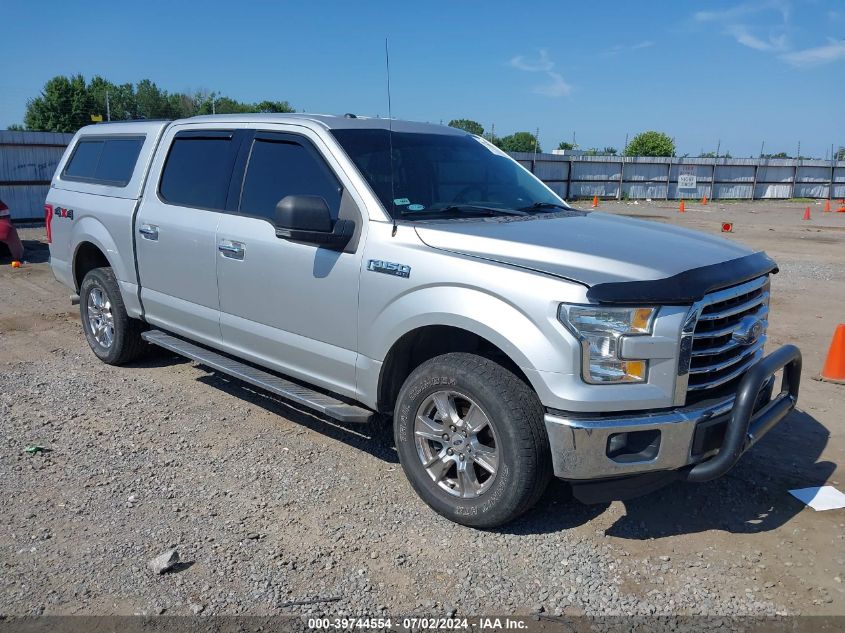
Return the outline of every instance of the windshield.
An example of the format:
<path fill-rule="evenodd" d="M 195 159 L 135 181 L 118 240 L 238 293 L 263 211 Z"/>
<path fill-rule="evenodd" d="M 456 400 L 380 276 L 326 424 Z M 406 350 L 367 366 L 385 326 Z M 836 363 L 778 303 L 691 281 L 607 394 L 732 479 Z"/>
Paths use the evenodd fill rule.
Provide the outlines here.
<path fill-rule="evenodd" d="M 332 133 L 356 165 L 386 209 L 395 218 L 415 219 L 437 215 L 453 217 L 505 213 L 510 210 L 552 210 L 556 207 L 567 208 L 564 202 L 521 166 L 494 146 L 471 135 L 392 132 L 393 171 L 391 183 L 390 139 L 388 130 L 379 129 L 334 129 Z"/>

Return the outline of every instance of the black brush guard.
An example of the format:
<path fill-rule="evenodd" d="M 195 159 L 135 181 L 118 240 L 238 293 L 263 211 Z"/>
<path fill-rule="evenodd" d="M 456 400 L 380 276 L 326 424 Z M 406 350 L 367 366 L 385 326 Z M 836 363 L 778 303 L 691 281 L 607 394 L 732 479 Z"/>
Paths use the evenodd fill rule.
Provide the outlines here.
<path fill-rule="evenodd" d="M 758 362 L 745 373 L 739 385 L 731 416 L 726 429 L 723 443 L 718 453 L 713 457 L 696 465 L 686 473 L 686 481 L 705 482 L 719 477 L 732 468 L 743 454 L 786 416 L 796 405 L 799 390 L 802 359 L 800 350 L 793 345 L 785 345 Z M 780 393 L 755 412 L 759 395 L 769 378 L 782 368 L 783 374 Z"/>

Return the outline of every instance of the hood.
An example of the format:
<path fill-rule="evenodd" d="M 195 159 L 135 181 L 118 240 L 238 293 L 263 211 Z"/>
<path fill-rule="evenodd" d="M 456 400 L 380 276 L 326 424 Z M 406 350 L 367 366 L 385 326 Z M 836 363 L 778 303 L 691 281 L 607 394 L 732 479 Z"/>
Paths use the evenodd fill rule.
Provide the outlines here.
<path fill-rule="evenodd" d="M 724 239 L 670 225 L 597 212 L 590 212 L 583 215 L 552 214 L 528 217 L 505 217 L 479 221 L 454 221 L 415 225 L 421 240 L 430 247 L 521 267 L 576 281 L 591 287 L 599 284 L 659 280 L 688 271 L 748 256 L 752 250 Z"/>

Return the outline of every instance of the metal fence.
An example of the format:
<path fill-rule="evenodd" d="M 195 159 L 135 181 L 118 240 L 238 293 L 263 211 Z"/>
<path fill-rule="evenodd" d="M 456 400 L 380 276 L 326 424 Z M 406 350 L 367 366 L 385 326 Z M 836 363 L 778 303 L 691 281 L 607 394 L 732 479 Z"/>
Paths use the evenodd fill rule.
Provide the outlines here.
<path fill-rule="evenodd" d="M 597 156 L 572 156 L 548 154 L 512 153 L 513 157 L 530 170 L 564 198 L 585 198 L 646 199 L 699 199 L 706 196 L 710 199 L 738 199 L 845 198 L 845 161 L 802 160 L 790 159 L 677 158 Z"/>
<path fill-rule="evenodd" d="M 61 133 L 0 130 L 0 198 L 10 207 L 12 219 L 44 219 L 44 204 L 53 174 L 62 155 L 73 135 Z"/>
<path fill-rule="evenodd" d="M 800 160 L 788 159 L 672 158 L 598 156 L 570 156 L 539 153 L 512 153 L 513 157 L 539 177 L 564 198 L 669 199 L 736 199 L 845 198 L 845 161 Z M 14 219 L 41 219 L 51 179 L 64 150 L 73 134 L 0 130 L 0 197 L 10 208 Z M 683 185 L 693 185 L 688 188 L 679 187 L 679 175 Z"/>

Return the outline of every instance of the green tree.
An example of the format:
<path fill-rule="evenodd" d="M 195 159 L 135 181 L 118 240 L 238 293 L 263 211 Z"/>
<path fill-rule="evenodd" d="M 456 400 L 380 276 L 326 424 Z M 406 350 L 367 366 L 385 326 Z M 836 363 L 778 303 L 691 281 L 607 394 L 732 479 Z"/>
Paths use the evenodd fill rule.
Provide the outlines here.
<path fill-rule="evenodd" d="M 501 138 L 501 148 L 509 152 L 542 152 L 539 143 L 534 134 L 527 132 L 517 132 L 511 135 Z"/>
<path fill-rule="evenodd" d="M 84 125 L 90 124 L 90 116 L 93 112 L 92 102 L 84 79 L 81 74 L 72 77 L 56 76 L 47 82 L 40 96 L 30 100 L 27 104 L 24 120 L 27 130 L 62 132 L 74 132 Z"/>
<path fill-rule="evenodd" d="M 614 156 L 618 154 L 618 149 L 610 146 L 606 146 L 602 151 L 602 155 L 612 155 Z"/>
<path fill-rule="evenodd" d="M 10 131 L 24 131 L 25 127 L 23 125 L 19 124 L 11 124 L 7 126 L 7 130 Z"/>
<path fill-rule="evenodd" d="M 240 102 L 227 96 L 219 96 L 214 93 L 205 94 L 199 93 L 194 99 L 197 104 L 196 114 L 254 113 L 289 113 L 296 111 L 287 101 L 274 101 L 266 100 L 256 103 Z"/>
<path fill-rule="evenodd" d="M 456 119 L 449 122 L 448 126 L 466 131 L 466 132 L 480 136 L 483 136 L 484 132 L 483 126 L 478 122 L 468 119 Z"/>
<path fill-rule="evenodd" d="M 254 111 L 248 104 L 244 104 L 226 96 L 218 96 L 213 93 L 210 97 L 202 103 L 199 109 L 199 114 L 229 114 L 253 112 Z"/>
<path fill-rule="evenodd" d="M 624 154 L 627 156 L 639 156 L 670 157 L 675 155 L 675 147 L 674 142 L 671 137 L 664 133 L 656 131 L 647 131 L 639 134 L 634 137 L 625 149 Z"/>
<path fill-rule="evenodd" d="M 569 151 L 577 149 L 578 147 L 577 143 L 572 143 L 565 141 L 561 141 L 558 146 L 558 150 L 565 150 Z"/>
<path fill-rule="evenodd" d="M 288 101 L 263 100 L 257 103 L 242 102 L 204 90 L 191 95 L 179 93 L 169 93 L 147 78 L 135 84 L 128 83 L 117 85 L 100 76 L 94 76 L 88 84 L 81 74 L 70 77 L 57 76 L 47 81 L 41 94 L 28 102 L 24 119 L 25 129 L 62 132 L 76 132 L 80 127 L 91 124 L 91 115 L 102 116 L 104 121 L 109 113 L 112 121 L 136 119 L 173 119 L 213 113 L 296 112 Z M 106 104 L 106 95 L 108 95 L 108 110 Z"/>
<path fill-rule="evenodd" d="M 118 86 L 100 76 L 96 76 L 91 79 L 88 88 L 93 110 L 91 114 L 99 114 L 103 116 L 103 121 L 107 120 L 107 114 L 112 121 L 135 119 L 136 108 L 135 91 L 133 84 L 127 83 Z M 108 95 L 108 109 L 105 103 Z"/>
<path fill-rule="evenodd" d="M 148 79 L 144 79 L 136 84 L 135 92 L 136 110 L 134 114 L 136 118 L 145 119 L 170 119 L 175 118 L 180 114 L 174 110 L 166 92 L 159 89 L 155 83 Z"/>
<path fill-rule="evenodd" d="M 297 111 L 286 101 L 277 101 L 265 100 L 258 103 L 254 106 L 253 112 L 266 113 L 293 113 Z"/>
<path fill-rule="evenodd" d="M 197 115 L 198 111 L 198 104 L 192 96 L 181 93 L 173 93 L 168 95 L 168 103 L 171 110 L 175 113 L 178 118 L 187 118 Z"/>

